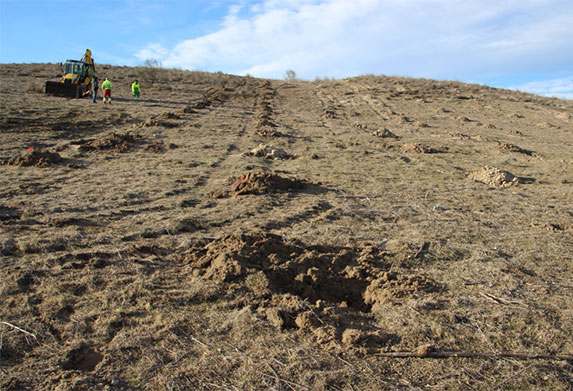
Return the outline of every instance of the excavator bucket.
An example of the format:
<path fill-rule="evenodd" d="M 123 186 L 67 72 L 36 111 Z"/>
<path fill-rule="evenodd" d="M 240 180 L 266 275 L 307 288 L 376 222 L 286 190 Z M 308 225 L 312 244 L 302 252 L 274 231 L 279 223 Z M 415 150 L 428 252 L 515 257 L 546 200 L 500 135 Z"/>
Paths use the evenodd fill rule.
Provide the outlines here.
<path fill-rule="evenodd" d="M 80 98 L 82 95 L 82 87 L 78 85 L 74 84 L 70 84 L 59 82 L 47 81 L 45 87 L 45 93 L 49 95 L 59 96 L 73 98 Z"/>

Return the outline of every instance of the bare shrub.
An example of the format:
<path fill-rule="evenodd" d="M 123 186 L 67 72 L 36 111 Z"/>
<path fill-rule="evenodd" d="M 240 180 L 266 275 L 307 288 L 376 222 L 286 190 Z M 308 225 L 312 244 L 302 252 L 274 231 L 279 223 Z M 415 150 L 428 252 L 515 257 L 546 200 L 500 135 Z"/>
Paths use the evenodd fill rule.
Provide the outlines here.
<path fill-rule="evenodd" d="M 289 70 L 287 70 L 285 74 L 285 80 L 288 81 L 295 81 L 299 80 L 295 71 L 291 69 Z"/>
<path fill-rule="evenodd" d="M 162 63 L 155 59 L 146 59 L 145 62 L 145 66 L 136 68 L 136 73 L 139 80 L 150 85 L 151 85 L 164 79 L 166 71 L 162 67 Z"/>

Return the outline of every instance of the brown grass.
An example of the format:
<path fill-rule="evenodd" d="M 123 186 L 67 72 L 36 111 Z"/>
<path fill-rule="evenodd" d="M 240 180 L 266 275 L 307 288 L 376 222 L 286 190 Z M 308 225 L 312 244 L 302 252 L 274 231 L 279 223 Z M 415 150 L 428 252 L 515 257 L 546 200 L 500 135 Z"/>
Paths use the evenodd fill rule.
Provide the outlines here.
<path fill-rule="evenodd" d="M 60 66 L 52 64 L 0 64 L 0 170 L 0 388 L 8 390 L 42 389 L 51 390 L 399 390 L 571 390 L 573 342 L 572 258 L 573 251 L 572 170 L 573 102 L 461 83 L 369 75 L 350 79 L 289 82 L 163 69 L 154 84 L 142 82 L 142 101 L 133 103 L 129 87 L 139 70 L 127 67 L 98 66 L 98 72 L 114 81 L 113 105 L 45 96 L 35 86 L 57 79 Z M 30 148 L 62 157 L 56 164 L 6 164 L 23 160 Z M 249 152 L 261 144 L 297 158 L 275 159 Z M 282 182 L 296 178 L 297 186 L 280 187 Z"/>

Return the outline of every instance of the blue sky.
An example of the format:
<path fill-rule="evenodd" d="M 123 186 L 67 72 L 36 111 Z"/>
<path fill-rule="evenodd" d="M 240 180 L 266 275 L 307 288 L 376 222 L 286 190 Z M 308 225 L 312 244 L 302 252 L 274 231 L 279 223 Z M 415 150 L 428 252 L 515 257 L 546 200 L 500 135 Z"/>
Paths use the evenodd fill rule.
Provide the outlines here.
<path fill-rule="evenodd" d="M 91 48 L 96 63 L 129 66 L 143 65 L 146 59 L 155 59 L 167 67 L 283 79 L 287 70 L 294 70 L 299 77 L 310 80 L 327 77 L 340 78 L 367 74 L 407 76 L 478 83 L 573 99 L 573 0 L 263 0 L 93 0 L 87 3 L 61 0 L 0 0 L 0 63 L 61 62 L 68 58 L 81 58 L 86 48 Z"/>

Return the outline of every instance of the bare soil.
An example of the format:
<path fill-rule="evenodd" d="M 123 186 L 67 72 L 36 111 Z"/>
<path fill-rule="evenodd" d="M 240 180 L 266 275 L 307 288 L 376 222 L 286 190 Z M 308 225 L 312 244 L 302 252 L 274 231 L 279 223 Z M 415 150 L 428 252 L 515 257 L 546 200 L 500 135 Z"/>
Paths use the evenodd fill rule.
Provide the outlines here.
<path fill-rule="evenodd" d="M 572 390 L 573 374 L 573 102 L 455 82 L 376 76 L 312 82 L 270 80 L 163 69 L 154 85 L 142 82 L 142 101 L 132 101 L 129 86 L 137 74 L 136 68 L 99 66 L 99 75 L 114 82 L 113 105 L 46 96 L 42 90 L 45 80 L 56 80 L 61 68 L 53 64 L 1 64 L 0 73 L 0 390 L 21 390 Z"/>

